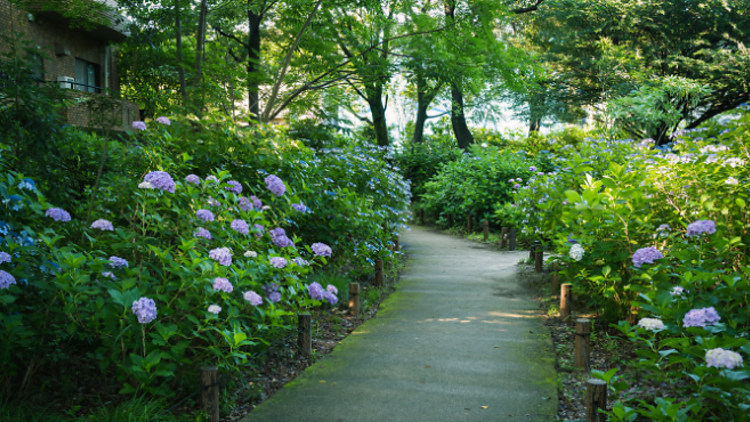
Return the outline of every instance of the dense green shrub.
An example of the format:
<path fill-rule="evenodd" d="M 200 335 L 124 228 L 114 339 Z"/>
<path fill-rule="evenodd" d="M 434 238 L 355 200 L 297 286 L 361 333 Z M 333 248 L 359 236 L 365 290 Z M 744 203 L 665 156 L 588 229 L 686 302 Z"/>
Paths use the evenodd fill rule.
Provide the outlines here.
<path fill-rule="evenodd" d="M 14 158 L 6 146 L 3 150 L 2 171 L 6 176 L 0 183 L 1 206 L 9 212 L 2 222 L 2 279 L 0 325 L 4 385 L 9 386 L 28 378 L 38 367 L 61 358 L 59 343 L 80 342 L 85 357 L 97 361 L 103 371 L 113 371 L 122 383 L 122 393 L 145 390 L 158 395 L 170 395 L 175 377 L 194 371 L 195 362 L 211 362 L 230 372 L 248 364 L 249 355 L 265 346 L 274 332 L 293 326 L 296 313 L 322 303 L 305 282 L 308 272 L 332 259 L 351 268 L 370 268 L 373 257 L 391 257 L 390 240 L 407 216 L 409 186 L 383 159 L 386 151 L 365 146 L 315 152 L 269 128 L 243 131 L 218 119 L 200 122 L 174 119 L 171 124 L 148 122 L 146 130 L 137 133 L 132 145 L 110 141 L 102 178 L 91 168 L 66 176 L 85 187 L 85 192 L 74 192 L 81 200 L 54 204 L 70 212 L 54 211 L 41 190 L 54 188 L 54 180 L 29 177 L 8 167 L 7 157 Z M 79 141 L 66 147 L 88 164 L 101 157 L 99 137 L 77 134 Z M 143 298 L 157 313 L 132 310 Z M 268 186 L 273 174 L 285 183 Z M 332 255 L 314 243 L 331 245 Z M 144 176 L 157 178 L 149 187 Z M 285 230 L 287 238 L 272 230 Z M 249 300 L 263 300 L 257 307 Z"/>
<path fill-rule="evenodd" d="M 566 282 L 572 282 L 576 297 L 585 298 L 589 307 L 600 311 L 603 321 L 623 321 L 617 326 L 639 346 L 637 365 L 648 370 L 649 375 L 672 385 L 672 396 L 645 402 L 617 403 L 610 420 L 635 420 L 638 416 L 661 421 L 715 421 L 746 420 L 750 393 L 746 381 L 750 374 L 740 363 L 750 358 L 748 298 L 750 294 L 750 261 L 748 255 L 750 216 L 747 211 L 750 155 L 749 113 L 728 127 L 712 124 L 700 130 L 677 132 L 670 149 L 651 149 L 653 142 L 585 140 L 577 148 L 559 152 L 557 172 L 534 179 L 515 194 L 516 205 L 527 213 L 524 229 L 545 242 L 566 266 L 562 273 Z M 628 388 L 627 384 L 617 383 L 616 388 Z"/>

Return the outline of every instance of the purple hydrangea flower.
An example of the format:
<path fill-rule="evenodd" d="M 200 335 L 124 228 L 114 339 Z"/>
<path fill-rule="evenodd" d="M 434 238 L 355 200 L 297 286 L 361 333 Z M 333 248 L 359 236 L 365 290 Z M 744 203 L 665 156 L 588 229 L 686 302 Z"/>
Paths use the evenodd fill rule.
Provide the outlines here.
<path fill-rule="evenodd" d="M 258 306 L 263 303 L 261 302 L 263 301 L 262 297 L 253 291 L 248 291 L 243 294 L 244 299 L 254 306 Z"/>
<path fill-rule="evenodd" d="M 104 272 L 100 274 L 103 275 L 101 276 L 108 278 L 113 279 L 111 280 L 116 280 L 116 276 L 111 272 Z"/>
<path fill-rule="evenodd" d="M 732 351 L 719 348 L 707 350 L 705 358 L 708 366 L 709 367 L 732 369 L 743 366 L 743 359 L 741 355 Z"/>
<path fill-rule="evenodd" d="M 569 234 L 567 238 L 567 242 L 571 244 L 576 244 L 579 242 L 576 239 L 572 238 L 572 234 Z"/>
<path fill-rule="evenodd" d="M 278 291 L 278 285 L 275 283 L 271 283 L 262 287 L 263 290 L 267 295 L 276 291 Z"/>
<path fill-rule="evenodd" d="M 333 285 L 328 284 L 326 288 L 326 291 L 330 292 L 334 294 L 338 294 L 338 292 L 337 288 Z"/>
<path fill-rule="evenodd" d="M 48 208 L 45 214 L 49 217 L 56 221 L 67 222 L 71 220 L 70 214 L 66 211 L 60 208 Z"/>
<path fill-rule="evenodd" d="M 332 249 L 327 245 L 322 243 L 315 243 L 311 245 L 311 248 L 315 255 L 318 256 L 330 257 L 332 253 Z"/>
<path fill-rule="evenodd" d="M 12 260 L 10 254 L 9 254 L 5 252 L 0 252 L 0 264 L 3 263 L 10 263 Z"/>
<path fill-rule="evenodd" d="M 516 189 L 518 189 L 522 186 L 519 184 L 514 184 L 513 188 Z"/>
<path fill-rule="evenodd" d="M 92 223 L 90 227 L 92 228 L 99 229 L 105 231 L 114 231 L 113 226 L 111 222 L 107 220 L 103 219 L 98 219 Z"/>
<path fill-rule="evenodd" d="M 716 232 L 716 225 L 714 221 L 710 220 L 700 220 L 695 222 L 688 225 L 687 230 L 687 236 L 695 236 L 703 234 L 712 234 Z"/>
<path fill-rule="evenodd" d="M 270 175 L 265 178 L 265 182 L 269 190 L 278 197 L 281 197 L 285 192 L 286 188 L 282 180 L 278 177 L 274 175 Z"/>
<path fill-rule="evenodd" d="M 692 309 L 686 314 L 683 320 L 684 327 L 704 327 L 707 325 L 712 325 L 719 321 L 720 317 L 713 306 L 708 308 Z"/>
<path fill-rule="evenodd" d="M 141 121 L 133 121 L 132 123 L 132 127 L 135 129 L 143 131 L 147 130 L 146 129 L 146 127 L 145 122 Z"/>
<path fill-rule="evenodd" d="M 253 210 L 253 205 L 251 201 L 247 198 L 242 196 L 239 200 L 239 205 L 241 210 L 245 211 L 249 211 Z"/>
<path fill-rule="evenodd" d="M 270 260 L 270 264 L 276 268 L 282 269 L 283 268 L 287 265 L 287 261 L 285 258 L 279 257 L 272 257 Z"/>
<path fill-rule="evenodd" d="M 531 172 L 535 172 L 537 171 L 537 167 L 533 166 L 531 166 L 530 168 L 529 166 L 529 171 Z"/>
<path fill-rule="evenodd" d="M 232 229 L 240 233 L 247 235 L 249 232 L 249 228 L 248 224 L 244 220 L 236 219 L 235 221 L 234 219 L 230 225 Z"/>
<path fill-rule="evenodd" d="M 226 247 L 219 248 L 209 251 L 209 257 L 219 262 L 220 265 L 226 266 L 230 266 L 232 262 L 232 253 L 230 249 Z"/>
<path fill-rule="evenodd" d="M 213 175 L 210 175 L 206 177 L 205 181 L 208 182 L 218 182 L 218 178 L 217 177 Z"/>
<path fill-rule="evenodd" d="M 336 295 L 330 292 L 326 291 L 324 292 L 323 293 L 324 299 L 330 303 L 332 305 L 336 304 L 338 299 L 337 299 Z"/>
<path fill-rule="evenodd" d="M 114 268 L 121 268 L 125 267 L 128 268 L 129 264 L 127 260 L 115 256 L 111 256 L 109 259 L 111 267 Z"/>
<path fill-rule="evenodd" d="M 138 322 L 142 324 L 146 324 L 151 322 L 156 319 L 157 315 L 157 309 L 154 300 L 146 297 L 143 297 L 133 302 L 132 307 L 132 312 L 137 316 Z"/>
<path fill-rule="evenodd" d="M 228 186 L 224 188 L 229 191 L 234 193 L 239 194 L 241 193 L 243 188 L 242 187 L 240 183 L 234 180 L 231 180 L 226 183 L 232 186 Z"/>
<path fill-rule="evenodd" d="M 256 232 L 256 236 L 258 237 L 262 237 L 263 233 L 264 235 L 265 230 L 263 226 L 259 224 L 256 224 L 252 227 L 254 227 L 254 232 Z"/>
<path fill-rule="evenodd" d="M 252 201 L 254 206 L 256 210 L 261 210 L 263 207 L 262 201 L 258 198 L 255 196 L 250 196 L 250 200 Z"/>
<path fill-rule="evenodd" d="M 206 222 L 209 222 L 214 221 L 215 218 L 213 213 L 210 211 L 205 209 L 201 209 L 196 212 L 196 216 L 202 220 Z"/>
<path fill-rule="evenodd" d="M 17 284 L 15 278 L 9 273 L 3 270 L 0 270 L 0 289 L 7 289 L 9 288 L 11 284 Z"/>
<path fill-rule="evenodd" d="M 309 265 L 309 262 L 306 260 L 300 257 L 298 257 L 293 259 L 292 260 L 292 261 L 301 267 L 304 267 Z"/>
<path fill-rule="evenodd" d="M 653 247 L 646 247 L 637 250 L 632 257 L 632 261 L 635 267 L 640 268 L 644 263 L 653 264 L 655 259 L 662 259 L 663 257 L 662 253 L 658 250 Z"/>
<path fill-rule="evenodd" d="M 286 236 L 284 229 L 280 228 L 276 228 L 271 230 L 270 232 L 274 245 L 281 248 L 289 247 L 293 247 L 294 245 L 293 241 Z"/>
<path fill-rule="evenodd" d="M 233 291 L 233 287 L 231 283 L 226 278 L 218 277 L 214 279 L 213 283 L 213 287 L 214 291 L 216 291 L 230 293 Z"/>
<path fill-rule="evenodd" d="M 312 299 L 317 300 L 323 300 L 324 296 L 324 292 L 322 287 L 319 283 L 315 282 L 314 282 L 309 285 L 308 286 L 308 293 Z"/>
<path fill-rule="evenodd" d="M 156 118 L 156 122 L 169 126 L 171 125 L 171 122 L 168 117 L 164 116 L 163 116 Z"/>
<path fill-rule="evenodd" d="M 281 296 L 279 292 L 278 291 L 274 291 L 268 295 L 268 301 L 272 303 L 276 303 L 280 301 L 281 300 Z"/>
<path fill-rule="evenodd" d="M 186 182 L 192 183 L 198 185 L 200 185 L 201 180 L 200 179 L 197 175 L 193 174 L 191 174 L 185 177 Z"/>
<path fill-rule="evenodd" d="M 171 193 L 175 193 L 175 183 L 172 177 L 167 172 L 161 171 L 153 171 L 146 174 L 143 181 L 150 183 L 154 187 L 161 190 Z"/>
<path fill-rule="evenodd" d="M 207 311 L 210 313 L 217 315 L 221 312 L 222 308 L 220 306 L 213 304 L 208 307 Z"/>
<path fill-rule="evenodd" d="M 661 224 L 656 230 L 658 231 L 656 232 L 667 231 L 671 231 L 671 229 L 669 225 L 667 224 Z"/>
<path fill-rule="evenodd" d="M 291 204 L 292 208 L 299 212 L 304 213 L 305 213 L 309 210 L 308 209 L 304 204 L 300 203 L 301 204 Z"/>
<path fill-rule="evenodd" d="M 212 236 L 208 230 L 204 228 L 200 227 L 194 232 L 194 236 L 204 238 L 208 240 L 212 240 Z"/>
<path fill-rule="evenodd" d="M 207 201 L 208 205 L 216 207 L 220 206 L 221 204 L 219 201 L 210 196 L 209 196 Z"/>

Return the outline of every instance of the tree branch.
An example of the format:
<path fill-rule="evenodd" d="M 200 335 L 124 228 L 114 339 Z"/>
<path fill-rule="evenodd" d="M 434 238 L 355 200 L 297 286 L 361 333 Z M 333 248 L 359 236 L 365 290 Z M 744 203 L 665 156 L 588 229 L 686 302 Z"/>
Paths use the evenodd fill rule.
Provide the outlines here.
<path fill-rule="evenodd" d="M 244 47 L 244 48 L 249 50 L 249 46 L 232 34 L 226 33 L 219 28 L 215 26 L 211 26 L 221 35 L 225 37 L 233 40 L 237 42 Z"/>
<path fill-rule="evenodd" d="M 535 4 L 531 6 L 523 8 L 519 8 L 511 10 L 512 13 L 517 14 L 522 14 L 530 12 L 535 11 L 539 8 L 537 7 L 545 0 L 537 0 Z"/>

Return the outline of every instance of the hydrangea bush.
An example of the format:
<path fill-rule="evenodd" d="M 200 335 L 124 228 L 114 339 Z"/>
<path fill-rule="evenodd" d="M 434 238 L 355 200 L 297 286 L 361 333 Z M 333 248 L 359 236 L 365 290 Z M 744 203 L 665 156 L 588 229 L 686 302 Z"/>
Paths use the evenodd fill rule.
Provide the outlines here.
<path fill-rule="evenodd" d="M 750 146 L 749 115 L 745 114 L 730 125 L 675 133 L 671 145 L 656 149 L 651 142 L 587 140 L 556 158 L 556 171 L 535 178 L 515 193 L 515 205 L 528 213 L 523 226 L 560 258 L 563 280 L 573 283 L 574 293 L 590 307 L 599 310 L 603 321 L 619 322 L 616 326 L 638 346 L 639 361 L 633 363 L 672 387 L 671 396 L 648 401 L 616 402 L 609 419 L 631 421 L 641 417 L 651 420 L 672 421 L 678 413 L 681 421 L 744 420 L 750 407 L 748 380 L 750 298 L 750 230 L 747 207 L 750 194 Z M 585 253 L 572 250 L 579 246 Z M 629 385 L 618 383 L 620 389 Z"/>
<path fill-rule="evenodd" d="M 168 385 L 179 375 L 193 372 L 197 363 L 216 363 L 226 372 L 247 364 L 250 354 L 266 346 L 273 335 L 296 325 L 295 317 L 303 309 L 337 304 L 336 294 L 328 290 L 318 299 L 309 296 L 305 276 L 330 260 L 361 265 L 364 271 L 371 271 L 373 257 L 390 255 L 389 240 L 406 219 L 409 187 L 394 169 L 381 160 L 383 151 L 371 148 L 316 152 L 282 143 L 284 136 L 270 133 L 274 142 L 242 143 L 241 158 L 257 157 L 252 166 L 232 161 L 235 156 L 198 150 L 188 152 L 230 160 L 215 165 L 237 171 L 213 171 L 184 151 L 171 156 L 176 139 L 168 131 L 178 132 L 187 126 L 174 118 L 168 128 L 149 125 L 139 135 L 146 145 L 132 150 L 159 169 L 148 169 L 135 178 L 105 173 L 98 192 L 87 191 L 93 199 L 90 215 L 88 202 L 50 205 L 27 177 L 2 168 L 9 176 L 0 183 L 0 193 L 9 217 L 0 222 L 0 299 L 5 307 L 0 314 L 6 380 L 21 379 L 29 368 L 54 358 L 56 344 L 74 339 L 87 343 L 88 358 L 96 360 L 104 371 L 115 371 L 123 386 L 122 393 L 145 390 L 162 395 L 172 394 Z M 268 143 L 272 154 L 249 149 Z M 22 355 L 35 356 L 36 362 L 18 358 Z"/>

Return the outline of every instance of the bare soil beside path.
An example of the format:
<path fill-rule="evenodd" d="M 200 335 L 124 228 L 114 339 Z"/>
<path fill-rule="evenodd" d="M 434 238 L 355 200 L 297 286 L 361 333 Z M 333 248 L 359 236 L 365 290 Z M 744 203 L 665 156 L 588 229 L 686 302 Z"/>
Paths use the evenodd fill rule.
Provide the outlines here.
<path fill-rule="evenodd" d="M 243 422 L 264 421 L 348 422 L 353 421 L 552 421 L 557 413 L 557 375 L 554 368 L 555 359 L 549 334 L 531 292 L 519 282 L 516 264 L 529 252 L 494 252 L 490 247 L 421 227 L 415 227 L 401 237 L 402 245 L 411 256 L 396 292 L 383 302 L 377 315 L 363 324 L 336 347 L 333 352 L 319 361 L 244 418 Z"/>

